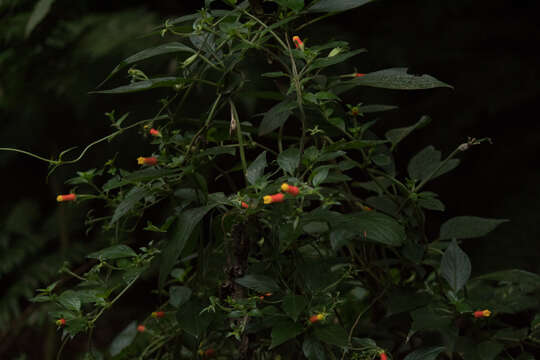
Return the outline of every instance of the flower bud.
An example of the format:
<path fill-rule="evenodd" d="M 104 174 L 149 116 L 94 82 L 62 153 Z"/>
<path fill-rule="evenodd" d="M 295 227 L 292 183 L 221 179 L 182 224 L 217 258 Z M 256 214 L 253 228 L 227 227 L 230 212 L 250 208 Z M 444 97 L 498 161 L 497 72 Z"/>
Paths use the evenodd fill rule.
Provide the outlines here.
<path fill-rule="evenodd" d="M 277 194 L 264 196 L 263 199 L 264 204 L 269 204 L 273 203 L 282 202 L 284 201 L 284 195 L 280 193 Z"/>
<path fill-rule="evenodd" d="M 297 196 L 299 193 L 299 188 L 295 186 L 287 184 L 288 183 L 283 183 L 281 186 L 281 190 L 293 196 Z"/>
<path fill-rule="evenodd" d="M 156 312 L 152 312 L 151 316 L 155 318 L 163 318 L 165 315 L 166 314 L 162 311 L 154 311 Z"/>
<path fill-rule="evenodd" d="M 156 157 L 141 157 L 137 158 L 138 165 L 156 165 L 158 161 Z"/>
<path fill-rule="evenodd" d="M 241 202 L 241 207 L 245 209 L 249 208 L 249 205 L 245 202 Z"/>
<path fill-rule="evenodd" d="M 59 326 L 65 326 L 66 322 L 67 321 L 63 318 L 61 318 L 57 320 L 56 321 L 55 323 Z"/>
<path fill-rule="evenodd" d="M 383 351 L 382 350 L 379 354 L 380 360 L 387 360 L 387 356 L 385 352 Z"/>
<path fill-rule="evenodd" d="M 153 128 L 152 128 L 149 130 L 149 134 L 153 136 L 160 137 L 161 135 L 161 133 L 157 130 Z"/>
<path fill-rule="evenodd" d="M 354 77 L 362 77 L 366 75 L 367 74 L 361 73 L 354 73 Z"/>
<path fill-rule="evenodd" d="M 75 201 L 76 199 L 76 194 L 72 193 L 64 195 L 58 195 L 57 198 L 57 202 Z"/>
<path fill-rule="evenodd" d="M 310 323 L 315 323 L 324 319 L 326 317 L 323 314 L 319 313 L 320 314 L 312 315 L 309 319 Z"/>
<path fill-rule="evenodd" d="M 474 312 L 473 315 L 475 318 L 490 317 L 491 315 L 491 311 L 489 310 L 479 310 Z"/>
<path fill-rule="evenodd" d="M 141 333 L 145 331 L 146 331 L 146 329 L 145 325 L 140 324 L 140 325 L 137 326 L 137 331 Z"/>
<path fill-rule="evenodd" d="M 292 40 L 294 43 L 296 48 L 302 50 L 303 52 L 304 48 L 304 44 L 300 38 L 299 36 L 294 36 L 293 35 Z"/>

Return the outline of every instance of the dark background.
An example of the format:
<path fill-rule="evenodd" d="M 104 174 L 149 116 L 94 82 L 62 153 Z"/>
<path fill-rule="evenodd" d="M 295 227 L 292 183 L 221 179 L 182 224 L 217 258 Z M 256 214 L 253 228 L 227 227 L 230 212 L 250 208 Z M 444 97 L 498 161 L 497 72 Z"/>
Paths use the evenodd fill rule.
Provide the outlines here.
<path fill-rule="evenodd" d="M 398 160 L 405 166 L 411 156 L 431 143 L 446 155 L 469 137 L 491 137 L 494 144 L 474 147 L 462 155 L 462 164 L 453 172 L 434 181 L 426 190 L 437 192 L 447 208 L 445 214 L 430 214 L 430 229 L 435 236 L 441 222 L 458 214 L 510 219 L 485 238 L 469 240 L 462 245 L 472 259 L 474 275 L 501 269 L 520 268 L 540 274 L 540 229 L 537 219 L 540 208 L 538 184 L 540 180 L 537 107 L 540 55 L 538 48 L 540 31 L 537 18 L 540 8 L 539 1 L 401 0 L 380 0 L 307 27 L 300 33 L 307 46 L 332 39 L 349 41 L 353 48 L 367 48 L 368 52 L 337 68 L 344 73 L 369 72 L 392 67 L 408 67 L 412 73 L 426 73 L 454 86 L 454 90 L 446 89 L 408 92 L 363 88 L 348 94 L 347 101 L 399 105 L 400 109 L 382 115 L 378 131 L 412 124 L 427 113 L 434 121 L 399 145 Z M 33 5 L 33 1 L 6 1 L 0 4 L 0 146 L 25 149 L 46 157 L 56 156 L 63 149 L 88 143 L 111 132 L 105 112 L 116 109 L 117 115 L 129 111 L 133 122 L 156 114 L 159 105 L 152 95 L 106 96 L 88 95 L 119 61 L 139 50 L 164 41 L 157 35 L 145 36 L 165 19 L 192 12 L 202 7 L 203 1 L 138 1 L 106 2 L 57 0 L 51 11 L 28 38 L 24 38 L 24 27 Z M 17 322 L 29 321 L 29 304 L 22 299 L 32 296 L 33 288 L 41 286 L 56 276 L 53 270 L 47 277 L 29 282 L 26 289 L 14 291 L 14 284 L 33 263 L 55 253 L 66 253 L 79 243 L 90 244 L 81 231 L 72 236 L 65 226 L 81 230 L 83 209 L 58 208 L 54 197 L 70 189 L 62 183 L 77 171 L 100 167 L 118 151 L 118 162 L 130 170 L 136 168 L 135 158 L 141 153 L 140 134 L 135 130 L 109 143 L 98 145 L 78 164 L 60 168 L 46 181 L 47 167 L 41 162 L 20 154 L 1 152 L 2 188 L 0 244 L 0 265 L 15 258 L 11 251 L 29 236 L 41 244 L 37 250 L 26 249 L 28 254 L 0 272 L 3 288 L 0 310 L 0 337 L 4 344 L 0 349 L 0 356 L 21 343 L 8 333 Z M 122 75 L 118 75 L 108 86 L 128 82 Z M 146 68 L 151 72 L 164 72 L 162 68 Z"/>

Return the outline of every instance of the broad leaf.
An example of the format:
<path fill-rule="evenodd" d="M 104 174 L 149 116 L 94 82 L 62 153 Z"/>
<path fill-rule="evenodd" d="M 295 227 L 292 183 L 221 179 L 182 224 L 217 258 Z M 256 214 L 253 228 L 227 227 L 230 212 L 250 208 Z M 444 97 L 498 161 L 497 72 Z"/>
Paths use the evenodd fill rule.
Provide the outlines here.
<path fill-rule="evenodd" d="M 329 166 L 324 166 L 317 168 L 312 174 L 312 180 L 313 186 L 317 186 L 323 182 L 328 176 L 329 170 L 330 170 Z"/>
<path fill-rule="evenodd" d="M 264 173 L 264 170 L 267 164 L 266 157 L 266 151 L 263 151 L 250 165 L 247 169 L 246 178 L 250 184 L 254 184 Z"/>
<path fill-rule="evenodd" d="M 81 300 L 79 296 L 76 291 L 70 290 L 65 290 L 57 299 L 58 303 L 59 303 L 65 308 L 69 310 L 76 311 L 80 311 L 81 307 Z"/>
<path fill-rule="evenodd" d="M 186 52 L 195 53 L 195 50 L 181 43 L 177 42 L 171 42 L 147 49 L 141 51 L 121 61 L 98 87 L 99 87 L 109 79 L 115 74 L 123 68 L 131 64 L 159 55 L 180 52 Z"/>
<path fill-rule="evenodd" d="M 324 348 L 322 344 L 313 337 L 306 337 L 303 343 L 302 349 L 305 357 L 309 360 L 325 360 L 326 358 Z"/>
<path fill-rule="evenodd" d="M 315 327 L 314 332 L 315 337 L 324 342 L 328 344 L 336 345 L 342 347 L 347 346 L 347 340 L 348 336 L 345 330 L 340 325 L 332 324 L 328 324 L 326 325 L 322 325 Z"/>
<path fill-rule="evenodd" d="M 211 209 L 218 205 L 216 204 L 213 204 L 187 210 L 180 215 L 177 224 L 177 230 L 173 239 L 170 239 L 162 253 L 162 257 L 159 276 L 159 287 L 162 288 L 165 281 L 171 271 L 174 267 L 186 243 L 196 226 Z"/>
<path fill-rule="evenodd" d="M 286 314 L 288 315 L 296 322 L 300 313 L 303 311 L 307 304 L 305 298 L 302 296 L 293 294 L 289 294 L 284 297 L 282 307 Z"/>
<path fill-rule="evenodd" d="M 245 287 L 262 293 L 267 292 L 272 292 L 279 291 L 279 287 L 275 281 L 270 277 L 263 275 L 253 274 L 249 274 L 235 280 L 239 284 Z"/>
<path fill-rule="evenodd" d="M 440 239 L 442 240 L 455 238 L 456 239 L 462 239 L 475 238 L 484 236 L 495 229 L 495 228 L 501 224 L 510 221 L 506 219 L 492 219 L 470 216 L 459 216 L 448 220 L 441 226 L 440 233 Z"/>
<path fill-rule="evenodd" d="M 192 294 L 192 290 L 190 288 L 183 286 L 172 286 L 169 290 L 169 302 L 173 307 L 178 308 L 188 301 L 190 298 Z"/>
<path fill-rule="evenodd" d="M 103 189 L 105 191 L 109 191 L 126 185 L 131 184 L 138 182 L 149 182 L 152 180 L 179 173 L 179 169 L 160 169 L 152 167 L 148 167 L 133 172 L 123 177 L 114 177 L 112 178 L 104 184 Z"/>
<path fill-rule="evenodd" d="M 296 108 L 297 104 L 296 102 L 290 99 L 287 99 L 274 106 L 264 114 L 263 120 L 259 126 L 259 136 L 267 134 L 273 131 L 283 125 L 287 120 L 292 113 L 292 110 Z"/>
<path fill-rule="evenodd" d="M 323 68 L 343 62 L 348 59 L 352 57 L 361 53 L 366 52 L 366 49 L 360 49 L 334 56 L 333 57 L 321 58 L 314 60 L 312 64 L 308 67 L 312 70 Z"/>
<path fill-rule="evenodd" d="M 146 80 L 138 81 L 131 84 L 122 86 L 115 88 L 107 90 L 96 91 L 88 92 L 91 94 L 120 94 L 137 92 L 162 87 L 172 87 L 177 84 L 179 84 L 182 80 L 181 78 L 171 77 L 162 77 Z"/>
<path fill-rule="evenodd" d="M 431 122 L 431 118 L 428 116 L 422 116 L 418 122 L 411 126 L 407 127 L 393 129 L 386 132 L 385 137 L 391 141 L 392 145 L 391 149 L 394 149 L 398 143 L 415 130 L 421 128 L 425 126 Z"/>
<path fill-rule="evenodd" d="M 109 351 L 112 356 L 115 356 L 121 353 L 124 348 L 128 347 L 132 343 L 135 338 L 137 334 L 136 323 L 137 322 L 133 321 L 116 336 L 113 340 L 109 348 Z"/>
<path fill-rule="evenodd" d="M 26 25 L 25 32 L 25 36 L 28 37 L 36 26 L 44 19 L 49 12 L 51 7 L 55 0 L 39 0 L 34 7 L 34 8 Z"/>
<path fill-rule="evenodd" d="M 177 312 L 176 317 L 178 324 L 181 328 L 195 337 L 199 337 L 205 332 L 212 320 L 212 315 L 207 312 L 201 313 L 203 307 L 198 300 L 192 299 L 182 306 Z"/>
<path fill-rule="evenodd" d="M 298 12 L 304 8 L 304 0 L 273 0 L 280 5 L 280 6 L 285 7 Z"/>
<path fill-rule="evenodd" d="M 392 68 L 369 73 L 350 81 L 351 85 L 358 86 L 367 86 L 381 88 L 401 90 L 413 90 L 428 89 L 442 87 L 446 87 L 453 88 L 453 87 L 427 74 L 417 75 L 407 73 L 407 68 Z"/>
<path fill-rule="evenodd" d="M 280 345 L 289 340 L 294 338 L 299 335 L 304 331 L 303 326 L 299 323 L 295 323 L 289 320 L 277 323 L 272 329 L 271 336 L 272 341 L 269 349 L 272 349 Z"/>
<path fill-rule="evenodd" d="M 444 253 L 441 262 L 440 273 L 441 271 L 441 276 L 447 280 L 450 286 L 456 293 L 464 287 L 471 275 L 471 263 L 467 254 L 460 249 L 455 240 L 453 240 Z"/>
<path fill-rule="evenodd" d="M 127 245 L 119 244 L 120 245 L 115 245 L 87 255 L 87 258 L 91 258 L 101 260 L 109 260 L 122 258 L 133 257 L 137 256 L 134 250 Z"/>
<path fill-rule="evenodd" d="M 348 230 L 355 233 L 358 236 L 365 233 L 367 240 L 390 246 L 398 246 L 402 244 L 406 237 L 405 231 L 402 225 L 392 218 L 384 214 L 372 211 L 363 211 L 365 212 L 343 215 L 335 224 L 331 224 L 332 228 L 340 228 Z"/>
<path fill-rule="evenodd" d="M 291 175 L 294 175 L 294 172 L 298 166 L 300 161 L 300 151 L 296 148 L 288 148 L 279 154 L 277 160 L 279 166 L 286 172 Z"/>
<path fill-rule="evenodd" d="M 339 12 L 349 10 L 366 4 L 374 0 L 321 0 L 317 2 L 306 11 L 311 12 Z"/>
<path fill-rule="evenodd" d="M 422 150 L 411 159 L 408 165 L 408 171 L 410 178 L 421 181 L 429 179 L 432 180 L 452 170 L 460 164 L 459 159 L 451 159 L 442 166 L 441 156 L 441 152 L 437 150 L 431 145 Z"/>
<path fill-rule="evenodd" d="M 424 348 L 416 350 L 413 352 L 407 355 L 404 360 L 435 360 L 439 354 L 446 350 L 445 349 L 444 347 L 431 347 L 427 348 Z"/>
<path fill-rule="evenodd" d="M 125 197 L 116 208 L 114 212 L 110 223 L 112 224 L 116 223 L 119 219 L 135 208 L 139 201 L 151 193 L 147 188 L 143 187 L 135 186 L 127 193 Z"/>

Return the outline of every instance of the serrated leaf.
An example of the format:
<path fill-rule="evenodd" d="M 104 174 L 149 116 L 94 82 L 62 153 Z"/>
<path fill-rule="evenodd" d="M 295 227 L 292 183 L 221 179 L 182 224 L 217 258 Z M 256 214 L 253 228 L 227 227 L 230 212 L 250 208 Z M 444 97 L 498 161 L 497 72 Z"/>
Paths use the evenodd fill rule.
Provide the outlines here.
<path fill-rule="evenodd" d="M 310 70 L 314 70 L 327 67 L 333 65 L 343 62 L 350 58 L 359 54 L 367 51 L 365 48 L 356 50 L 330 57 L 315 59 L 309 67 Z"/>
<path fill-rule="evenodd" d="M 385 137 L 391 141 L 392 145 L 391 150 L 395 148 L 397 144 L 403 140 L 406 137 L 415 130 L 421 128 L 425 126 L 431 122 L 431 117 L 423 115 L 418 122 L 411 126 L 407 127 L 393 129 L 386 132 Z"/>
<path fill-rule="evenodd" d="M 358 86 L 366 86 L 389 89 L 402 90 L 417 90 L 444 87 L 453 88 L 453 87 L 427 74 L 420 75 L 408 74 L 407 72 L 408 68 L 392 68 L 390 69 L 382 70 L 366 74 L 362 77 L 358 77 L 350 81 L 351 85 Z"/>
<path fill-rule="evenodd" d="M 49 12 L 51 7 L 55 0 L 39 0 L 34 7 L 29 19 L 26 25 L 25 32 L 25 37 L 28 37 L 34 29 L 46 16 Z"/>
<path fill-rule="evenodd" d="M 130 211 L 135 208 L 139 201 L 151 193 L 147 188 L 143 187 L 135 186 L 127 193 L 125 197 L 116 208 L 114 212 L 110 223 L 112 224 L 116 223 L 119 219 L 125 215 Z"/>
<path fill-rule="evenodd" d="M 91 258 L 101 260 L 108 260 L 124 258 L 137 256 L 134 250 L 127 245 L 119 244 L 120 245 L 115 245 L 87 255 L 87 258 Z"/>
<path fill-rule="evenodd" d="M 249 274 L 235 280 L 235 282 L 245 287 L 262 293 L 267 292 L 274 292 L 279 291 L 279 287 L 275 281 L 275 280 L 269 277 L 264 275 L 253 274 Z"/>
<path fill-rule="evenodd" d="M 59 303 L 65 308 L 69 310 L 76 311 L 80 311 L 81 307 L 81 301 L 76 291 L 70 290 L 65 290 L 57 299 L 58 303 Z"/>
<path fill-rule="evenodd" d="M 453 240 L 445 251 L 442 257 L 440 269 L 441 276 L 447 280 L 450 286 L 456 293 L 464 287 L 471 275 L 471 263 L 467 254 L 460 249 L 455 240 Z"/>
<path fill-rule="evenodd" d="M 173 307 L 178 308 L 188 301 L 190 298 L 192 294 L 192 290 L 190 288 L 183 286 L 172 286 L 169 290 L 169 302 Z"/>
<path fill-rule="evenodd" d="M 431 347 L 427 348 L 424 348 L 416 350 L 413 352 L 407 355 L 404 360 L 435 360 L 439 354 L 446 350 L 445 349 L 444 347 Z"/>
<path fill-rule="evenodd" d="M 278 165 L 286 172 L 291 175 L 294 175 L 294 172 L 298 166 L 300 161 L 300 151 L 296 148 L 288 148 L 279 154 L 277 158 Z"/>
<path fill-rule="evenodd" d="M 121 353 L 124 348 L 128 347 L 132 343 L 135 338 L 137 334 L 137 326 L 135 321 L 133 321 L 116 336 L 109 347 L 109 351 L 112 356 L 115 356 Z"/>
<path fill-rule="evenodd" d="M 270 133 L 284 124 L 292 113 L 292 110 L 297 107 L 297 103 L 290 99 L 286 99 L 274 106 L 269 110 L 265 113 L 258 130 L 258 135 L 261 136 Z"/>
<path fill-rule="evenodd" d="M 94 91 L 88 93 L 90 94 L 120 94 L 137 92 L 162 87 L 172 87 L 177 84 L 182 80 L 181 78 L 171 77 L 159 77 L 161 78 L 156 78 L 134 82 L 134 83 L 127 85 L 120 86 L 112 89 L 106 90 Z"/>
<path fill-rule="evenodd" d="M 274 325 L 272 329 L 271 336 L 272 341 L 269 349 L 272 349 L 282 344 L 287 341 L 292 339 L 301 334 L 304 330 L 302 325 L 298 323 L 295 323 L 289 320 L 281 322 Z"/>
<path fill-rule="evenodd" d="M 507 219 L 492 219 L 470 216 L 459 216 L 448 220 L 441 226 L 439 238 L 442 240 L 455 238 L 456 239 L 462 239 L 475 238 L 484 236 L 495 229 L 495 228 L 501 224 L 510 221 Z"/>
<path fill-rule="evenodd" d="M 170 43 L 162 44 L 155 47 L 146 49 L 139 52 L 121 61 L 98 87 L 99 87 L 113 76 L 119 71 L 123 68 L 131 64 L 156 56 L 160 55 L 173 53 L 180 52 L 186 52 L 195 53 L 195 50 L 181 43 L 177 42 L 172 42 Z"/>
<path fill-rule="evenodd" d="M 326 358 L 323 345 L 318 341 L 314 338 L 310 336 L 311 337 L 306 337 L 303 343 L 302 349 L 305 357 L 309 360 L 325 360 Z"/>
<path fill-rule="evenodd" d="M 253 185 L 264 173 L 264 170 L 267 164 L 266 157 L 266 151 L 261 152 L 257 157 L 250 165 L 247 169 L 246 178 L 249 183 Z"/>
<path fill-rule="evenodd" d="M 311 12 L 339 12 L 349 10 L 366 4 L 374 0 L 321 0 L 317 2 L 306 11 Z"/>
<path fill-rule="evenodd" d="M 190 209 L 181 213 L 178 220 L 175 235 L 168 243 L 162 253 L 159 277 L 159 287 L 162 288 L 169 274 L 174 267 L 179 257 L 183 250 L 186 243 L 196 226 L 211 209 L 218 205 L 216 204 L 212 204 L 204 206 Z"/>
<path fill-rule="evenodd" d="M 288 315 L 296 322 L 300 313 L 303 311 L 307 304 L 306 299 L 302 296 L 293 294 L 289 294 L 284 297 L 282 307 L 286 314 Z"/>
<path fill-rule="evenodd" d="M 337 346 L 344 347 L 348 345 L 348 337 L 347 333 L 344 328 L 339 325 L 333 324 L 326 324 L 328 325 L 323 325 L 315 327 L 314 332 L 315 337 L 316 337 L 323 342 Z"/>
<path fill-rule="evenodd" d="M 451 159 L 441 166 L 442 163 L 441 158 L 441 152 L 437 150 L 431 145 L 425 148 L 415 155 L 410 161 L 408 165 L 408 172 L 411 179 L 422 181 L 428 179 L 432 180 L 452 170 L 460 164 L 459 159 Z"/>

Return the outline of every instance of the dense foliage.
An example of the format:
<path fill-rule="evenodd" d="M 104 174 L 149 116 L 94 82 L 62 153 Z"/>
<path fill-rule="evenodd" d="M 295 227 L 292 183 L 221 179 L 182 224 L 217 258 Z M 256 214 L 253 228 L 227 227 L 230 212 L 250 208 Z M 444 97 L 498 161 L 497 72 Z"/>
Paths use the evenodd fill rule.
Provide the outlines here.
<path fill-rule="evenodd" d="M 62 268 L 74 278 L 39 290 L 33 301 L 54 307 L 50 313 L 65 343 L 85 333 L 89 340 L 85 359 L 124 359 L 229 358 L 252 359 L 444 359 L 531 359 L 540 337 L 538 307 L 540 276 L 520 270 L 497 272 L 471 279 L 471 262 L 459 245 L 461 241 L 483 236 L 507 220 L 462 216 L 448 219 L 434 235 L 425 230 L 430 212 L 446 210 L 436 193 L 424 189 L 430 182 L 459 166 L 458 155 L 489 139 L 468 138 L 446 157 L 430 145 L 409 159 L 402 159 L 396 154 L 400 141 L 431 121 L 426 115 L 410 126 L 389 130 L 382 137 L 372 130 L 379 119 L 373 115 L 395 110 L 395 106 L 363 103 L 360 99 L 348 100 L 350 91 L 361 86 L 400 90 L 430 89 L 450 86 L 430 76 L 410 74 L 402 67 L 363 74 L 345 65 L 363 52 L 340 40 L 327 43 L 301 37 L 303 27 L 323 21 L 327 14 L 352 9 L 370 1 L 321 0 L 306 5 L 303 0 L 276 0 L 262 7 L 257 1 L 237 3 L 230 0 L 212 10 L 213 0 L 197 13 L 166 21 L 154 34 L 163 38 L 162 44 L 142 50 L 121 61 L 94 94 L 126 94 L 148 90 L 162 95 L 156 115 L 144 120 L 131 120 L 138 115 L 107 113 L 115 132 L 90 145 L 70 160 L 71 151 L 49 161 L 52 172 L 65 163 L 77 163 L 90 149 L 131 129 L 139 130 L 141 154 L 130 169 L 119 167 L 117 158 L 107 160 L 102 168 L 81 171 L 67 182 L 65 195 L 57 196 L 62 208 L 83 202 L 92 207 L 85 221 L 88 231 L 109 242 L 105 248 L 85 254 L 89 262 L 79 269 Z M 141 281 L 154 281 L 155 287 L 144 296 L 159 298 L 158 308 L 137 308 L 137 318 L 121 319 L 125 326 L 105 349 L 94 348 L 91 341 L 101 318 L 113 313 L 121 300 Z M 171 64 L 151 75 L 145 65 L 168 55 Z M 129 75 L 130 83 L 103 91 L 110 79 L 122 73 Z M 197 114 L 186 111 L 186 103 L 195 100 L 202 105 Z M 261 74 L 252 72 L 253 64 L 269 70 Z M 149 97 L 144 103 L 155 108 L 155 101 Z M 256 106 L 258 116 L 248 117 Z"/>

